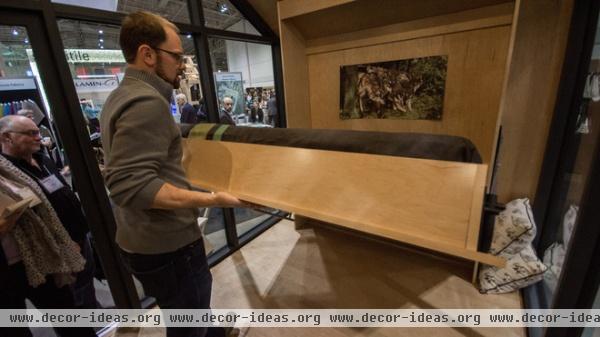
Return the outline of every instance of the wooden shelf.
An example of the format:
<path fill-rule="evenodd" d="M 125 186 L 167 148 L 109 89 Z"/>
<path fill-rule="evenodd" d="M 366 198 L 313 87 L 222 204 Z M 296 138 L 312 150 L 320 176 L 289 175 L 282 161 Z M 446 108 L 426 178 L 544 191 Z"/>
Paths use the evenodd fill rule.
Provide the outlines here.
<path fill-rule="evenodd" d="M 279 14 L 280 20 L 285 20 L 292 23 L 306 40 L 336 35 L 405 22 L 419 20 L 425 18 L 450 14 L 505 3 L 514 3 L 514 1 L 506 0 L 425 0 L 355 0 L 285 0 L 279 2 Z"/>

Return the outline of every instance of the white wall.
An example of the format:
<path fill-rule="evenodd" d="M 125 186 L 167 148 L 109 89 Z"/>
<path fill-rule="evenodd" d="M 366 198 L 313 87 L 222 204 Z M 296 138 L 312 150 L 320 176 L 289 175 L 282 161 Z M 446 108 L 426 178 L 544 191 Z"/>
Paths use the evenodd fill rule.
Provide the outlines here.
<path fill-rule="evenodd" d="M 109 11 L 116 11 L 117 9 L 118 0 L 52 0 L 52 2 L 65 4 L 85 7 L 99 9 Z"/>
<path fill-rule="evenodd" d="M 234 41 L 226 41 L 228 68 L 230 72 L 242 72 L 242 78 L 244 82 L 244 88 L 249 87 L 269 87 L 274 86 L 274 80 L 272 58 L 271 49 L 270 45 L 266 45 Z M 246 20 L 242 20 L 227 29 L 229 30 L 249 33 L 256 30 Z"/>

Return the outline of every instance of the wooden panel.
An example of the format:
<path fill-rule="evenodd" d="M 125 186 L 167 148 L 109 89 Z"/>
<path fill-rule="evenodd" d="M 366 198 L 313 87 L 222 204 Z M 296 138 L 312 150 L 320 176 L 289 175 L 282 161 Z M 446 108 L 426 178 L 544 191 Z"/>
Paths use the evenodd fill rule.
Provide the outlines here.
<path fill-rule="evenodd" d="M 499 26 L 508 25 L 512 23 L 514 4 L 510 2 L 499 5 L 485 7 L 467 11 L 402 23 L 323 38 L 310 40 L 307 41 L 307 54 L 313 54 L 374 45 L 393 42 L 461 32 L 470 30 L 488 28 Z"/>
<path fill-rule="evenodd" d="M 512 58 L 503 102 L 501 106 L 501 121 L 503 129 L 503 141 L 498 156 L 499 166 L 496 192 L 501 202 L 506 202 L 515 198 L 528 197 L 533 200 L 537 186 L 547 139 L 550 122 L 554 109 L 569 28 L 573 0 L 559 0 L 550 2 L 542 0 L 530 0 L 521 2 L 516 22 L 516 31 Z"/>
<path fill-rule="evenodd" d="M 280 9 L 279 14 L 280 20 L 282 20 L 293 17 L 310 13 L 328 8 L 337 6 L 345 4 L 356 0 L 284 0 L 279 2 Z"/>
<path fill-rule="evenodd" d="M 307 58 L 305 54 L 305 41 L 292 25 L 284 21 L 280 21 L 280 36 L 281 44 L 283 69 L 285 69 L 283 74 L 287 124 L 288 127 L 306 128 L 310 128 L 310 114 L 308 110 L 309 103 L 308 88 L 308 67 Z"/>
<path fill-rule="evenodd" d="M 483 197 L 481 198 L 473 198 L 471 205 L 471 212 L 469 228 L 466 241 L 466 248 L 472 250 L 478 250 L 478 244 L 481 220 L 482 212 L 484 204 Z M 485 184 L 487 176 L 487 166 L 481 164 L 478 168 L 474 182 L 473 191 L 473 195 L 485 195 Z"/>
<path fill-rule="evenodd" d="M 491 154 L 495 138 L 495 132 L 510 32 L 510 25 L 499 27 L 399 42 L 313 55 L 308 58 L 309 68 L 311 124 L 313 128 L 325 128 L 402 132 L 418 132 L 457 135 L 468 138 L 477 146 L 485 163 L 490 163 Z M 340 66 L 414 58 L 433 55 L 448 55 L 448 67 L 442 121 L 373 119 L 339 120 Z"/>
<path fill-rule="evenodd" d="M 486 166 L 474 164 L 329 151 L 188 139 L 186 143 L 186 159 L 184 164 L 188 177 L 192 183 L 210 190 L 226 190 L 245 200 L 291 212 L 441 252 L 493 265 L 503 265 L 503 259 L 478 252 L 473 247 L 473 225 L 479 226 Z"/>
<path fill-rule="evenodd" d="M 404 22 L 411 21 L 484 7 L 512 1 L 508 0 L 454 0 L 450 1 L 430 0 L 360 0 L 347 3 L 340 6 L 330 7 L 304 15 L 289 19 L 298 29 L 307 40 L 346 33 Z"/>
<path fill-rule="evenodd" d="M 279 36 L 279 27 L 277 13 L 277 0 L 247 0 L 250 4 L 275 33 Z"/>

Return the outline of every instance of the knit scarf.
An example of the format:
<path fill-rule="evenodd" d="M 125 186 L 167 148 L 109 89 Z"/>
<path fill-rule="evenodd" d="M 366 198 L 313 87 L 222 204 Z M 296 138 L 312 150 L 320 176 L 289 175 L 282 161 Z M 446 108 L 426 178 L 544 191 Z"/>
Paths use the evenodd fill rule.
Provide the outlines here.
<path fill-rule="evenodd" d="M 27 209 L 19 219 L 10 233 L 14 238 L 25 268 L 28 281 L 32 287 L 36 287 L 46 282 L 46 278 L 49 274 L 54 276 L 56 282 L 64 282 L 65 276 L 84 270 L 85 260 L 78 251 L 78 246 L 71 238 L 59 219 L 52 206 L 37 183 L 8 160 L 0 154 L 0 175 L 17 185 L 29 187 L 39 198 L 42 202 L 32 208 Z M 1 192 L 18 201 L 23 199 L 4 184 L 0 184 Z"/>

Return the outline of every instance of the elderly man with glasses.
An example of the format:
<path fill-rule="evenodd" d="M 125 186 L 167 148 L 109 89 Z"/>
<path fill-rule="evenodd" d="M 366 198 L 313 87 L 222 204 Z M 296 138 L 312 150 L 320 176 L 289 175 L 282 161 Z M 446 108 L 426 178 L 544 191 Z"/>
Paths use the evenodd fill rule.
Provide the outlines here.
<path fill-rule="evenodd" d="M 77 273 L 72 288 L 75 308 L 84 309 L 92 309 L 97 308 L 93 278 L 95 268 L 92 250 L 89 243 L 87 222 L 82 210 L 80 202 L 75 194 L 51 159 L 40 151 L 42 138 L 38 127 L 33 120 L 24 116 L 11 115 L 0 118 L 0 139 L 2 155 L 25 175 L 29 177 L 32 184 L 36 184 L 43 193 L 72 240 L 77 243 L 79 249 L 86 261 L 83 271 Z M 11 303 L 17 303 L 21 296 L 24 307 L 24 298 L 34 293 L 32 289 L 24 288 L 10 289 Z M 33 300 L 41 301 L 46 308 L 64 307 L 65 303 L 54 303 L 48 298 L 43 299 L 36 295 Z M 0 265 L 8 262 L 5 257 L 0 256 Z M 41 220 L 46 222 L 51 220 L 42 217 Z"/>

